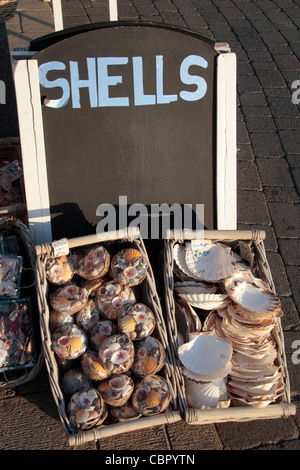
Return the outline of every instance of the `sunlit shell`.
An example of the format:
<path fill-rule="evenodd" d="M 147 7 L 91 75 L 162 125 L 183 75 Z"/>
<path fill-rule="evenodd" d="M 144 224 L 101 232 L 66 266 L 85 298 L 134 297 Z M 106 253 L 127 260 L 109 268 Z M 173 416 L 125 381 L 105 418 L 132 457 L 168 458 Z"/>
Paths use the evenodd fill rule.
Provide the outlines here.
<path fill-rule="evenodd" d="M 205 378 L 218 374 L 229 366 L 232 355 L 232 348 L 231 343 L 227 339 L 218 337 L 214 331 L 212 332 L 206 332 L 194 333 L 190 335 L 190 341 L 179 347 L 178 352 L 179 358 L 185 369 L 198 376 L 198 377 L 205 376 Z"/>
<path fill-rule="evenodd" d="M 224 284 L 226 291 L 233 301 L 244 309 L 259 314 L 273 314 L 277 316 L 281 314 L 279 298 L 272 292 L 268 288 L 266 284 L 261 280 L 255 277 L 248 271 L 234 271 L 231 277 L 224 282 Z"/>
<path fill-rule="evenodd" d="M 234 269 L 236 264 L 230 248 L 217 243 L 210 242 L 204 239 L 202 249 L 196 250 L 191 247 L 186 252 L 186 262 L 188 267 L 198 279 L 200 279 L 211 282 L 217 282 L 230 276 Z"/>
<path fill-rule="evenodd" d="M 76 352 L 80 350 L 82 346 L 82 339 L 80 337 L 76 336 L 70 338 L 70 345 L 73 351 Z"/>
<path fill-rule="evenodd" d="M 141 257 L 142 256 L 140 252 L 137 250 L 132 248 L 128 248 L 130 249 L 125 250 L 122 255 L 125 260 L 130 263 L 133 263 L 135 260 L 136 259 Z"/>
<path fill-rule="evenodd" d="M 197 279 L 196 277 L 187 265 L 186 260 L 186 251 L 185 247 L 179 244 L 175 244 L 173 250 L 173 254 L 174 260 L 179 269 L 185 274 L 188 278 Z"/>
<path fill-rule="evenodd" d="M 86 422 L 90 415 L 90 412 L 88 410 L 81 408 L 75 414 L 75 418 L 77 423 L 80 424 Z"/>
<path fill-rule="evenodd" d="M 200 308 L 206 310 L 211 310 L 224 307 L 231 301 L 227 294 L 179 294 L 179 296 L 191 305 L 195 307 Z"/>
<path fill-rule="evenodd" d="M 158 405 L 159 405 L 161 397 L 159 393 L 153 390 L 151 390 L 148 395 L 146 402 L 146 404 L 150 407 L 155 407 Z"/>
<path fill-rule="evenodd" d="M 50 330 L 55 331 L 58 327 L 75 323 L 75 320 L 74 315 L 70 314 L 67 312 L 61 312 L 54 310 L 52 310 L 50 314 L 49 321 Z"/>
<path fill-rule="evenodd" d="M 83 371 L 87 377 L 94 381 L 98 381 L 106 379 L 111 376 L 111 371 L 107 370 L 104 365 L 101 364 L 98 358 L 97 352 L 88 350 L 81 356 L 81 367 Z"/>
<path fill-rule="evenodd" d="M 184 381 L 185 385 L 185 390 L 188 404 L 190 408 L 203 409 L 208 408 L 212 408 L 227 407 L 230 403 L 228 399 L 226 385 L 224 378 L 219 379 L 211 382 L 202 383 L 197 383 L 185 377 Z"/>
<path fill-rule="evenodd" d="M 136 322 L 134 318 L 132 316 L 128 315 L 127 315 L 123 317 L 121 317 L 118 321 L 118 323 L 120 330 L 124 332 L 125 334 L 134 331 L 136 326 Z"/>
<path fill-rule="evenodd" d="M 157 359 L 153 357 L 147 356 L 143 359 L 142 366 L 142 368 L 144 372 L 144 373 L 149 374 L 153 373 L 157 366 Z"/>

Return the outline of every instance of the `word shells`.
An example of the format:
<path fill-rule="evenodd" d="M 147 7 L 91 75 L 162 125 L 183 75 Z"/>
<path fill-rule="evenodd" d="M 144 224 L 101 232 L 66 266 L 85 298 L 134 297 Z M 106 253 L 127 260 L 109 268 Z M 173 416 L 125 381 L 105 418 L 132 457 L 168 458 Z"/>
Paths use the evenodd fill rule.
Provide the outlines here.
<path fill-rule="evenodd" d="M 118 281 L 108 281 L 99 288 L 96 294 L 95 301 L 97 308 L 105 318 L 112 320 L 116 320 L 119 314 L 120 308 L 128 304 L 133 304 L 136 300 L 135 296 L 133 292 L 129 287 L 121 285 Z"/>
<path fill-rule="evenodd" d="M 131 377 L 127 375 L 123 374 L 122 375 L 112 376 L 109 380 L 102 382 L 98 385 L 98 389 L 102 396 L 105 403 L 111 406 L 116 407 L 124 405 L 128 400 L 132 393 L 134 389 L 134 383 Z"/>
<path fill-rule="evenodd" d="M 132 370 L 134 374 L 140 377 L 144 377 L 147 375 L 156 374 L 163 366 L 165 362 L 165 351 L 162 345 L 156 338 L 150 336 L 145 339 L 138 342 L 135 346 L 135 353 L 134 362 L 132 366 Z"/>
<path fill-rule="evenodd" d="M 132 341 L 124 335 L 117 334 L 107 338 L 104 342 L 102 342 L 99 349 L 98 354 L 99 359 L 103 366 L 113 374 L 120 374 L 127 371 L 132 366 L 134 359 L 134 347 Z"/>
<path fill-rule="evenodd" d="M 166 409 L 170 401 L 170 393 L 167 382 L 161 376 L 155 375 L 149 375 L 141 380 L 138 384 L 136 384 L 135 390 L 132 396 L 132 405 L 136 412 L 141 414 L 144 416 L 150 416 L 158 414 Z"/>
<path fill-rule="evenodd" d="M 135 286 L 141 283 L 145 278 L 147 274 L 148 265 L 147 261 L 138 250 L 131 248 L 129 249 L 122 250 L 113 257 L 111 264 L 111 273 L 112 277 L 118 281 L 121 285 Z"/>
<path fill-rule="evenodd" d="M 72 395 L 81 389 L 92 386 L 93 383 L 91 379 L 86 376 L 80 368 L 74 368 L 76 369 L 71 369 L 64 373 L 62 377 L 61 382 L 62 391 L 68 395 Z"/>
<path fill-rule="evenodd" d="M 92 387 L 87 387 L 77 392 L 72 395 L 68 406 L 69 420 L 77 429 L 82 430 L 90 429 L 97 424 L 101 424 L 107 416 L 106 406 L 100 393 Z"/>
<path fill-rule="evenodd" d="M 120 311 L 120 315 L 118 317 L 118 326 L 121 332 L 127 336 L 132 340 L 140 340 L 150 335 L 153 331 L 155 327 L 155 318 L 153 313 L 149 307 L 142 303 L 137 303 L 132 306 L 125 307 Z"/>
<path fill-rule="evenodd" d="M 89 280 L 94 279 L 105 276 L 109 269 L 110 263 L 110 255 L 104 247 L 100 245 L 92 248 L 83 249 L 78 251 L 74 256 L 75 263 L 76 269 L 77 274 L 83 278 Z"/>
<path fill-rule="evenodd" d="M 75 273 L 75 266 L 73 261 L 71 257 L 67 256 L 62 256 L 57 258 L 50 258 L 47 260 L 45 270 L 47 279 L 53 284 L 59 285 L 63 285 L 70 281 L 73 277 Z"/>
<path fill-rule="evenodd" d="M 69 284 L 55 290 L 50 296 L 50 303 L 53 309 L 58 311 L 67 312 L 74 314 L 84 307 L 88 299 L 87 291 L 83 288 L 81 288 L 75 284 Z"/>
<path fill-rule="evenodd" d="M 87 345 L 87 338 L 83 330 L 74 324 L 60 327 L 53 332 L 52 339 L 52 347 L 54 352 L 65 359 L 74 359 L 82 355 L 86 351 Z"/>

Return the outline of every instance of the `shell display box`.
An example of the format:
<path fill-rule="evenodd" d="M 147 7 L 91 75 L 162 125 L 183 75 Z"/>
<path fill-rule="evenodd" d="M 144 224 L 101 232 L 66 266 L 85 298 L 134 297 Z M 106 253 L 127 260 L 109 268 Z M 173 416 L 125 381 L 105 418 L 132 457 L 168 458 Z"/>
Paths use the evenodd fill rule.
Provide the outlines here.
<path fill-rule="evenodd" d="M 171 232 L 165 241 L 163 261 L 163 276 L 165 295 L 164 307 L 173 359 L 176 369 L 179 408 L 187 423 L 198 424 L 278 418 L 295 414 L 295 406 L 291 403 L 289 381 L 281 323 L 282 311 L 280 301 L 276 294 L 264 247 L 265 231 L 229 231 L 206 230 L 202 231 Z"/>
<path fill-rule="evenodd" d="M 30 236 L 28 228 L 19 220 L 11 216 L 0 219 L 1 250 L 0 259 L 0 287 L 1 291 L 0 306 L 0 389 L 10 389 L 19 386 L 36 377 L 43 363 L 43 356 L 41 348 L 39 321 L 39 316 L 36 299 L 36 272 L 35 268 L 36 260 L 35 247 Z"/>
<path fill-rule="evenodd" d="M 75 238 L 36 246 L 38 287 L 37 289 L 43 350 L 53 396 L 70 445 L 77 445 L 114 435 L 180 420 L 177 399 L 176 380 L 168 342 L 168 336 L 152 270 L 146 250 L 138 229 L 133 229 Z"/>

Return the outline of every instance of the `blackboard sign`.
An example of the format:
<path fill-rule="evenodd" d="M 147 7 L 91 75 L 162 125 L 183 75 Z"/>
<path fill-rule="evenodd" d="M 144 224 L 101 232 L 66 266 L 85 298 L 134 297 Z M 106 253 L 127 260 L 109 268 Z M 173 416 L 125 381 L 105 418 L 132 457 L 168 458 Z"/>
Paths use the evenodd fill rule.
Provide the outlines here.
<path fill-rule="evenodd" d="M 194 211 L 197 204 L 204 204 L 204 222 L 207 229 L 215 228 L 215 100 L 216 51 L 213 42 L 195 33 L 168 26 L 138 23 L 112 23 L 103 25 L 75 28 L 47 36 L 32 43 L 31 50 L 42 49 L 33 57 L 38 61 L 51 218 L 53 239 L 79 236 L 95 232 L 100 219 L 98 207 L 108 203 L 120 208 L 120 200 L 128 208 L 134 204 L 151 207 L 163 204 L 192 205 Z"/>

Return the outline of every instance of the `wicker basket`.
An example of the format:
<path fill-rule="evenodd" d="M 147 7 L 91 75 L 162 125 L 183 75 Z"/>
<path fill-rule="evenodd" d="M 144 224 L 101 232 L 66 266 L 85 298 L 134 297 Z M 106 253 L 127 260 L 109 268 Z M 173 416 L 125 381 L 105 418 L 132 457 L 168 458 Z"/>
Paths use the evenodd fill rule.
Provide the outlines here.
<path fill-rule="evenodd" d="M 23 258 L 23 264 L 21 288 L 21 298 L 30 298 L 34 336 L 35 362 L 34 367 L 0 372 L 0 389 L 9 389 L 14 388 L 26 382 L 31 380 L 37 375 L 41 368 L 43 363 L 43 356 L 41 348 L 41 344 L 39 326 L 39 316 L 36 299 L 36 272 L 35 268 L 36 262 L 36 258 L 35 247 L 30 236 L 28 228 L 19 220 L 12 217 L 0 219 L 0 234 L 4 236 L 13 236 L 16 240 Z"/>
<path fill-rule="evenodd" d="M 278 318 L 275 326 L 272 331 L 277 347 L 277 358 L 284 380 L 284 394 L 277 401 L 262 408 L 257 408 L 249 405 L 243 406 L 229 406 L 228 408 L 202 409 L 189 408 L 186 395 L 184 379 L 180 369 L 180 364 L 178 356 L 178 332 L 175 317 L 174 280 L 174 273 L 173 268 L 174 264 L 173 251 L 175 243 L 204 237 L 204 238 L 225 244 L 235 250 L 239 241 L 245 241 L 249 246 L 254 257 L 253 269 L 256 276 L 266 282 L 271 290 L 275 293 L 274 283 L 266 257 L 264 245 L 265 231 L 224 231 L 208 230 L 200 233 L 194 232 L 178 233 L 170 232 L 168 239 L 165 241 L 163 261 L 163 271 L 165 298 L 165 304 L 164 308 L 167 320 L 166 324 L 168 328 L 169 342 L 172 347 L 172 362 L 177 365 L 176 375 L 179 398 L 179 408 L 186 422 L 190 424 L 202 424 L 232 421 L 247 421 L 261 419 L 278 418 L 295 414 L 296 410 L 290 399 L 290 386 L 285 353 L 284 338 L 280 318 Z"/>
<path fill-rule="evenodd" d="M 48 302 L 49 286 L 45 273 L 45 265 L 47 260 L 52 254 L 53 244 L 44 244 L 36 247 L 37 259 L 37 271 L 38 281 L 37 290 L 40 315 L 40 325 L 45 361 L 48 371 L 51 390 L 58 409 L 59 415 L 65 431 L 69 439 L 69 445 L 80 445 L 86 442 L 96 440 L 121 433 L 137 430 L 181 420 L 181 415 L 177 408 L 177 382 L 174 376 L 174 366 L 171 361 L 167 330 L 165 326 L 159 298 L 156 289 L 156 285 L 151 266 L 148 270 L 146 279 L 142 282 L 144 302 L 152 309 L 156 318 L 156 330 L 155 335 L 162 344 L 166 352 L 166 362 L 159 374 L 164 377 L 168 384 L 171 396 L 171 400 L 168 408 L 160 414 L 148 417 L 141 417 L 136 420 L 118 423 L 104 424 L 89 430 L 81 431 L 74 428 L 69 421 L 66 407 L 67 399 L 62 392 L 60 382 L 62 372 L 57 363 L 56 357 L 51 347 L 51 333 L 49 327 L 49 306 Z M 128 246 L 132 246 L 141 252 L 144 257 L 148 259 L 144 244 L 137 229 L 102 234 L 100 239 L 96 234 L 67 240 L 69 250 L 76 248 L 100 243 L 109 249 L 121 249 Z"/>
<path fill-rule="evenodd" d="M 19 1 L 20 0 L 0 0 L 0 23 L 6 21 L 14 16 L 16 8 L 17 8 Z"/>

